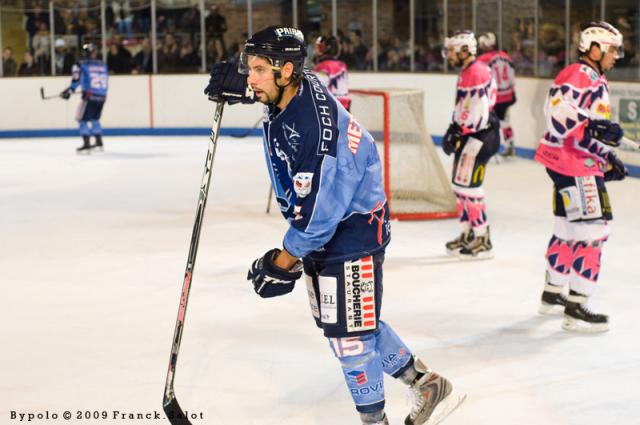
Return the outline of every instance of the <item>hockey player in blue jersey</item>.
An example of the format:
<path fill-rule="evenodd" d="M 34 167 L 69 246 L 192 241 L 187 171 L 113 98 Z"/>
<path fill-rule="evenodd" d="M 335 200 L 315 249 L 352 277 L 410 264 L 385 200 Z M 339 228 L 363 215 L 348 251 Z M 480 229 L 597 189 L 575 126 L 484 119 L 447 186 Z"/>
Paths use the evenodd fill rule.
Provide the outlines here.
<path fill-rule="evenodd" d="M 72 93 L 81 85 L 82 91 L 82 101 L 78 109 L 76 117 L 79 123 L 80 133 L 83 139 L 83 145 L 77 149 L 77 153 L 89 153 L 92 147 L 103 150 L 102 129 L 99 121 L 106 98 L 108 89 L 108 68 L 97 56 L 96 46 L 90 43 L 82 46 L 80 61 L 72 66 L 72 81 L 70 86 L 61 92 L 60 96 L 65 100 L 69 99 Z M 95 136 L 95 145 L 90 144 L 90 136 Z"/>
<path fill-rule="evenodd" d="M 448 380 L 432 371 L 417 359 L 388 324 L 380 320 L 383 284 L 383 266 L 385 249 L 390 239 L 389 213 L 381 176 L 381 163 L 372 137 L 313 74 L 303 69 L 306 47 L 302 32 L 294 28 L 268 27 L 247 40 L 239 65 L 228 63 L 215 64 L 205 93 L 214 101 L 232 104 L 259 101 L 266 105 L 263 129 L 264 152 L 271 180 L 281 212 L 289 224 L 281 249 L 274 248 L 252 263 L 247 277 L 253 284 L 256 293 L 264 298 L 284 295 L 292 291 L 296 282 L 303 274 L 313 316 L 342 367 L 347 386 L 363 424 L 389 424 L 384 409 L 385 402 L 383 377 L 385 373 L 407 384 L 416 397 L 404 424 L 423 424 L 431 417 L 446 415 L 464 399 L 452 392 L 452 385 Z"/>

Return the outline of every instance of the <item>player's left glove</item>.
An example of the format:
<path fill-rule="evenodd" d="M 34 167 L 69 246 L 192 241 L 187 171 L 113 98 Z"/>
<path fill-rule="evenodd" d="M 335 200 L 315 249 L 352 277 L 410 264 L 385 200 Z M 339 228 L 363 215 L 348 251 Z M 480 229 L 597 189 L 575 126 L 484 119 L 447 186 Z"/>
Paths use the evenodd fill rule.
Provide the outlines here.
<path fill-rule="evenodd" d="M 234 63 L 221 62 L 213 65 L 210 77 L 209 83 L 204 91 L 211 101 L 220 102 L 226 101 L 229 105 L 240 103 L 250 104 L 255 103 L 256 99 L 255 94 L 247 84 L 247 75 L 240 74 L 238 71 L 238 65 Z"/>
<path fill-rule="evenodd" d="M 446 155 L 453 153 L 458 149 L 461 142 L 462 137 L 462 133 L 460 127 L 457 123 L 452 123 L 447 130 L 442 140 L 442 144 L 443 150 Z"/>
<path fill-rule="evenodd" d="M 71 96 L 72 92 L 70 88 L 67 88 L 60 93 L 60 97 L 66 100 L 68 100 Z"/>
<path fill-rule="evenodd" d="M 587 130 L 590 136 L 608 145 L 616 147 L 620 145 L 620 140 L 623 136 L 623 131 L 619 124 L 606 120 L 591 120 L 587 126 Z"/>
<path fill-rule="evenodd" d="M 628 170 L 623 163 L 613 152 L 609 152 L 607 156 L 607 161 L 606 170 L 604 176 L 604 181 L 610 181 L 623 180 L 628 174 Z"/>
<path fill-rule="evenodd" d="M 275 265 L 274 262 L 275 257 L 280 253 L 280 249 L 274 248 L 266 253 L 263 257 L 256 259 L 250 267 L 247 277 L 253 283 L 255 292 L 262 297 L 266 298 L 284 295 L 292 291 L 294 288 L 296 280 L 300 278 L 302 274 L 299 266 L 294 266 L 294 271 L 285 270 Z"/>

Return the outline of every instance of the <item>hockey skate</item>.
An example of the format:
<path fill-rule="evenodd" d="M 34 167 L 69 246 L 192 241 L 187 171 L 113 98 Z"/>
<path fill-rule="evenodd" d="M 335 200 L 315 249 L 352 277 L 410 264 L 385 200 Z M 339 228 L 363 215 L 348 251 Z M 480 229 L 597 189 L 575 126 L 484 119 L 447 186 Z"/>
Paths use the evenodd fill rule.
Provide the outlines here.
<path fill-rule="evenodd" d="M 89 154 L 91 149 L 90 141 L 88 136 L 83 136 L 83 144 L 80 148 L 76 148 L 76 153 L 81 154 Z"/>
<path fill-rule="evenodd" d="M 360 413 L 360 417 L 361 419 L 362 425 L 389 425 L 388 419 L 384 411 L 377 411 L 379 412 L 365 413 Z"/>
<path fill-rule="evenodd" d="M 421 373 L 410 386 L 410 396 L 412 400 L 410 413 L 405 420 L 405 425 L 436 425 L 440 423 L 454 411 L 466 398 L 466 394 L 459 394 L 453 390 L 452 384 L 445 378 L 428 369 L 423 363 L 417 360 L 415 364 L 417 370 Z"/>
<path fill-rule="evenodd" d="M 483 235 L 475 237 L 462 248 L 459 253 L 459 257 L 464 260 L 469 260 L 488 259 L 493 258 L 492 244 L 490 238 L 489 228 L 488 227 L 486 233 Z"/>
<path fill-rule="evenodd" d="M 91 149 L 101 152 L 103 152 L 103 144 L 101 135 L 96 135 L 95 137 L 96 141 L 95 145 L 93 145 L 92 144 Z"/>
<path fill-rule="evenodd" d="M 543 315 L 558 315 L 563 313 L 568 299 L 562 293 L 562 287 L 548 283 L 546 283 L 541 298 L 541 304 L 538 311 Z"/>
<path fill-rule="evenodd" d="M 458 238 L 455 239 L 446 243 L 446 251 L 448 255 L 457 256 L 463 248 L 465 248 L 469 242 L 471 242 L 474 238 L 473 230 L 471 229 L 461 233 Z"/>
<path fill-rule="evenodd" d="M 564 312 L 564 319 L 562 323 L 562 328 L 568 331 L 586 333 L 597 333 L 609 331 L 608 322 L 608 316 L 601 314 L 594 314 L 586 305 L 587 297 L 576 292 L 570 291 Z"/>
<path fill-rule="evenodd" d="M 516 156 L 515 147 L 514 145 L 508 145 L 499 155 L 503 158 L 514 157 Z"/>

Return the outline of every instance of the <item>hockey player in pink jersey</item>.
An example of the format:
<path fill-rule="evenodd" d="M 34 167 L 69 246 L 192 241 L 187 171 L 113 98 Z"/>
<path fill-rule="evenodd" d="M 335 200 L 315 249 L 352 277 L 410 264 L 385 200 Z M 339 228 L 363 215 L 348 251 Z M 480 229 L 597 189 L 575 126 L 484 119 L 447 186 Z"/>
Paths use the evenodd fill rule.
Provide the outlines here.
<path fill-rule="evenodd" d="M 350 110 L 351 100 L 349 96 L 348 79 L 348 71 L 345 63 L 337 59 L 340 52 L 339 42 L 335 36 L 323 36 L 317 38 L 315 46 L 315 50 L 317 65 L 313 68 L 313 72 L 318 78 L 322 82 L 344 107 L 348 111 Z"/>
<path fill-rule="evenodd" d="M 481 34 L 478 38 L 479 49 L 483 52 L 477 60 L 486 63 L 489 67 L 496 82 L 497 88 L 497 95 L 496 104 L 494 110 L 500 120 L 500 128 L 501 144 L 503 147 L 502 156 L 515 156 L 514 134 L 508 118 L 508 108 L 516 102 L 515 85 L 515 70 L 511 58 L 505 51 L 497 50 L 496 39 L 495 33 L 490 32 Z"/>
<path fill-rule="evenodd" d="M 492 258 L 492 250 L 484 196 L 483 182 L 488 161 L 499 149 L 499 120 L 493 110 L 497 94 L 496 85 L 489 68 L 485 63 L 476 60 L 477 44 L 474 34 L 470 31 L 462 31 L 456 33 L 453 37 L 445 39 L 446 57 L 451 66 L 461 68 L 457 83 L 455 106 L 451 123 L 443 139 L 443 150 L 447 155 L 455 153 L 452 177 L 453 188 L 456 198 L 458 215 L 462 232 L 460 236 L 446 244 L 447 253 L 465 259 Z"/>
<path fill-rule="evenodd" d="M 607 22 L 590 23 L 580 34 L 579 61 L 563 69 L 554 80 L 547 97 L 545 112 L 547 129 L 536 152 L 535 159 L 544 165 L 554 184 L 553 208 L 555 217 L 554 230 L 546 252 L 546 279 L 539 312 L 543 314 L 564 313 L 563 328 L 570 331 L 603 332 L 608 330 L 608 316 L 594 313 L 587 307 L 587 300 L 595 291 L 600 269 L 602 248 L 609 235 L 608 221 L 612 220 L 612 211 L 605 185 L 605 181 L 622 180 L 629 173 L 612 149 L 619 145 L 624 132 L 617 123 L 611 121 L 611 110 L 606 72 L 614 67 L 616 60 L 622 57 L 622 34 Z M 562 292 L 567 285 L 569 290 L 568 298 Z"/>

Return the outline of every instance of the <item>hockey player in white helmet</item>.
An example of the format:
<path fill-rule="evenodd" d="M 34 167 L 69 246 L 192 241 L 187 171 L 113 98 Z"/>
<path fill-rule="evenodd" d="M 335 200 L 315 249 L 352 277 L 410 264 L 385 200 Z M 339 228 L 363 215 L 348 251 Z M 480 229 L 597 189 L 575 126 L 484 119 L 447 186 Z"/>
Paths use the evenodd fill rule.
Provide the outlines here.
<path fill-rule="evenodd" d="M 479 49 L 483 52 L 478 57 L 478 61 L 485 62 L 489 67 L 496 82 L 497 90 L 497 97 L 494 109 L 500 121 L 500 128 L 501 144 L 503 148 L 501 156 L 515 156 L 514 134 L 508 118 L 508 109 L 516 102 L 515 85 L 515 69 L 511 57 L 504 51 L 497 49 L 497 42 L 495 34 L 491 32 L 481 34 L 478 38 Z"/>
<path fill-rule="evenodd" d="M 445 39 L 445 56 L 451 66 L 461 68 L 457 83 L 455 106 L 451 123 L 443 139 L 443 149 L 446 154 L 455 153 L 452 177 L 453 188 L 456 197 L 458 216 L 461 229 L 460 237 L 446 243 L 447 253 L 464 259 L 491 258 L 493 254 L 489 231 L 483 185 L 487 165 L 489 160 L 499 149 L 499 119 L 493 111 L 496 99 L 496 85 L 489 68 L 485 63 L 476 60 L 477 42 L 472 31 L 460 31 L 451 37 Z"/>
<path fill-rule="evenodd" d="M 264 134 L 264 151 L 269 173 L 281 212 L 288 224 L 281 248 L 274 248 L 253 262 L 247 276 L 257 294 L 264 298 L 283 296 L 291 292 L 299 279 L 308 295 L 314 323 L 321 329 L 341 367 L 345 382 L 363 425 L 388 425 L 385 407 L 384 375 L 389 375 L 407 385 L 415 398 L 404 424 L 419 425 L 447 414 L 464 400 L 455 393 L 450 381 L 425 366 L 381 317 L 384 253 L 390 238 L 389 211 L 382 180 L 380 160 L 373 138 L 313 74 L 303 68 L 306 51 L 304 35 L 297 28 L 269 27 L 254 34 L 245 44 L 240 64 L 218 63 L 214 65 L 210 82 L 205 91 L 211 100 L 233 103 L 251 103 L 258 101 L 265 105 Z M 337 419 L 323 418 L 326 423 Z"/>
<path fill-rule="evenodd" d="M 534 158 L 545 166 L 554 186 L 554 205 L 555 225 L 546 253 L 546 279 L 539 312 L 543 314 L 564 313 L 563 328 L 570 331 L 601 332 L 608 330 L 608 319 L 606 315 L 593 313 L 587 306 L 587 300 L 595 291 L 600 270 L 602 248 L 609 235 L 608 223 L 612 218 L 612 211 L 605 185 L 607 181 L 624 179 L 629 172 L 613 151 L 624 135 L 621 127 L 612 121 L 608 85 L 605 73 L 613 68 L 617 59 L 623 56 L 622 36 L 618 30 L 606 22 L 596 22 L 588 25 L 580 34 L 579 60 L 559 73 L 550 89 L 545 107 L 547 130 L 540 142 Z M 568 286 L 568 298 L 563 294 Z"/>

